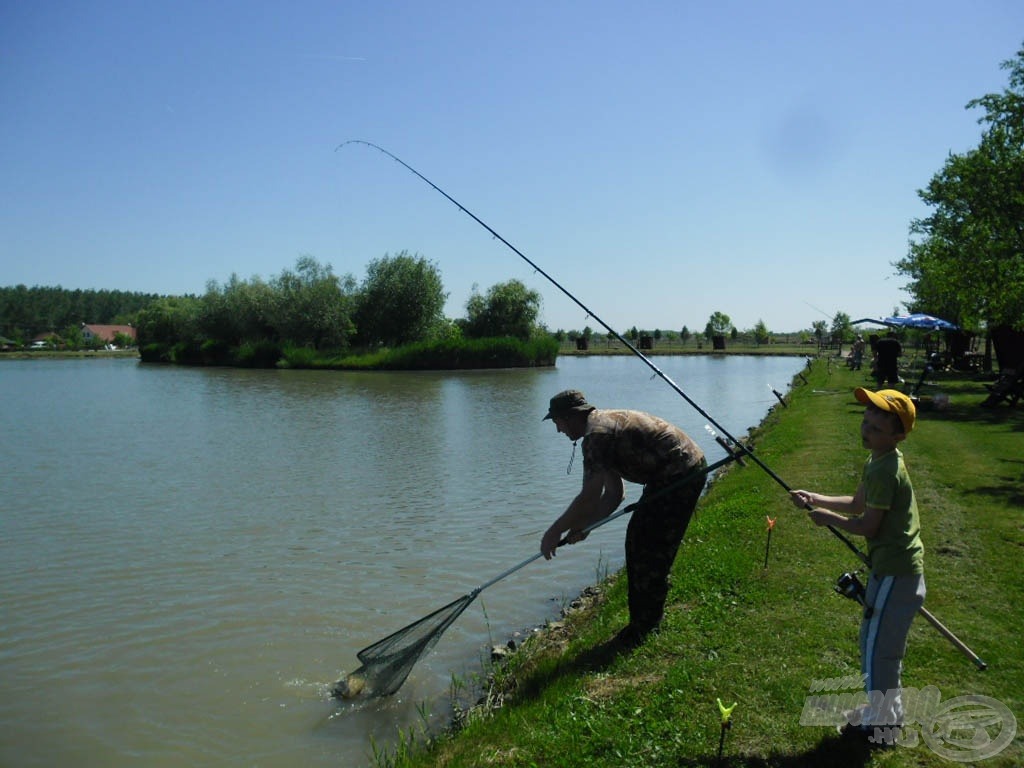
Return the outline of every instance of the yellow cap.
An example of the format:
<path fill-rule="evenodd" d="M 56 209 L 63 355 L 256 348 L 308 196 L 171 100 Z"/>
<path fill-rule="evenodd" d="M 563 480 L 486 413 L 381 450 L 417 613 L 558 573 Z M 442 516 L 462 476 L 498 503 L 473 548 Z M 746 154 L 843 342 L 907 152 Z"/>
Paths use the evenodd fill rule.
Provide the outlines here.
<path fill-rule="evenodd" d="M 910 433 L 914 426 L 916 418 L 916 409 L 912 400 L 905 394 L 899 391 L 890 389 L 875 392 L 862 388 L 857 388 L 854 393 L 858 401 L 865 404 L 871 403 L 881 410 L 896 414 L 900 418 L 905 434 Z"/>

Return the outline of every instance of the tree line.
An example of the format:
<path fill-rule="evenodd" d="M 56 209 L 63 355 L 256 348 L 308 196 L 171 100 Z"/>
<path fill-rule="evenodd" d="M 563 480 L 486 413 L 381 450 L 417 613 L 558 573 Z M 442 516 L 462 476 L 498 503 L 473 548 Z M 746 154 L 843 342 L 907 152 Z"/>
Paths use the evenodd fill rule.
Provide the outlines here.
<path fill-rule="evenodd" d="M 217 358 L 245 346 L 300 347 L 322 352 L 370 351 L 424 342 L 497 337 L 510 337 L 524 342 L 545 331 L 538 321 L 542 297 L 517 280 L 496 284 L 483 293 L 474 287 L 463 318 L 449 319 L 443 314 L 447 296 L 437 264 L 404 251 L 370 261 L 361 283 L 350 274 L 340 275 L 310 256 L 299 257 L 294 269 L 286 269 L 272 279 L 231 277 L 223 284 L 210 280 L 203 295 L 174 296 L 110 291 L 67 290 L 62 288 L 16 286 L 0 290 L 0 335 L 22 345 L 38 334 L 53 333 L 70 345 L 79 337 L 81 323 L 135 325 L 140 349 L 159 356 L 174 348 L 194 357 Z"/>
<path fill-rule="evenodd" d="M 81 323 L 117 325 L 133 324 L 139 312 L 161 297 L 155 294 L 135 293 L 113 290 L 71 290 L 58 287 L 29 287 L 19 285 L 11 287 L 0 287 L 0 336 L 23 345 L 39 334 L 55 333 L 63 337 L 71 337 L 80 332 Z"/>
<path fill-rule="evenodd" d="M 465 318 L 449 319 L 442 314 L 447 297 L 437 266 L 405 251 L 370 262 L 361 285 L 351 275 L 335 276 L 332 267 L 307 256 L 298 259 L 295 267 L 267 281 L 257 277 L 244 280 L 233 274 L 226 283 L 209 282 L 205 294 L 176 296 L 107 290 L 70 290 L 59 287 L 0 287 L 0 336 L 22 345 L 41 334 L 53 334 L 68 348 L 82 347 L 82 323 L 136 325 L 142 344 L 236 347 L 246 343 L 271 342 L 302 346 L 323 351 L 368 350 L 441 339 L 510 337 L 525 340 L 548 333 L 540 320 L 541 296 L 516 279 L 494 285 L 483 294 L 476 289 L 467 302 Z M 742 333 L 734 326 L 728 314 L 718 311 L 711 315 L 702 333 L 693 332 L 685 325 L 678 331 L 632 327 L 622 334 L 636 344 L 642 338 L 683 342 L 725 336 L 733 340 L 744 338 L 756 344 L 769 344 L 773 336 L 763 321 Z M 581 330 L 559 330 L 549 333 L 557 341 L 604 338 L 588 327 Z"/>
<path fill-rule="evenodd" d="M 510 337 L 525 343 L 544 330 L 538 323 L 541 302 L 540 295 L 515 279 L 493 286 L 483 295 L 475 291 L 466 305 L 466 317 L 452 320 L 444 315 L 446 294 L 438 266 L 423 257 L 405 251 L 370 261 L 360 283 L 350 274 L 338 275 L 309 255 L 299 258 L 294 269 L 286 269 L 270 280 L 255 277 L 245 280 L 233 275 L 224 285 L 211 281 L 202 297 L 161 297 L 137 314 L 137 331 L 143 359 L 189 362 L 273 364 L 273 360 L 252 358 L 278 358 L 288 349 L 302 349 L 332 356 L 354 351 L 371 352 L 427 342 L 448 343 L 487 337 Z"/>

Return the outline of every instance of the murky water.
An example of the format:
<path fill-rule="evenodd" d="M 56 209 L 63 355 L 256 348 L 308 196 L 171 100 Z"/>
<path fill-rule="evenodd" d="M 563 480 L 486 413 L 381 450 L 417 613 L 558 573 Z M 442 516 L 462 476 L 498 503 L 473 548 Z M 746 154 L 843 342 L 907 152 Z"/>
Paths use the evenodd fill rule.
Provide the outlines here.
<path fill-rule="evenodd" d="M 356 651 L 457 598 L 536 552 L 541 533 L 577 491 L 581 467 L 565 475 L 572 445 L 542 418 L 551 394 L 568 387 L 582 388 L 598 406 L 646 409 L 676 422 L 702 444 L 713 461 L 723 454 L 704 430 L 705 419 L 636 358 L 562 358 L 556 369 L 404 374 L 219 370 L 144 366 L 133 360 L 13 360 L 0 362 L 0 762 L 5 766 L 366 766 L 372 747 L 393 744 L 398 730 L 444 722 L 451 676 L 473 680 L 490 645 L 557 615 L 560 607 L 620 560 L 625 519 L 611 523 L 551 562 L 539 560 L 485 590 L 413 672 L 400 693 L 390 699 L 340 704 L 328 698 L 329 683 L 357 666 Z M 726 429 L 739 436 L 761 419 L 805 361 L 798 358 L 656 358 L 657 365 Z"/>

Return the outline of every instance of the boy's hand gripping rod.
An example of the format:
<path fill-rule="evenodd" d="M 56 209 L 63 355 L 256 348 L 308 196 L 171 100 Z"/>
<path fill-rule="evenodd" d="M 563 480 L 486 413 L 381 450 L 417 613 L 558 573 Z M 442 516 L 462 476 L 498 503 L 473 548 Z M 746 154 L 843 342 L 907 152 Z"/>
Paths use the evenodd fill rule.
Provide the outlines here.
<path fill-rule="evenodd" d="M 788 493 L 793 490 L 785 481 L 763 462 L 745 445 L 736 439 L 709 414 L 692 399 L 666 374 L 636 347 L 606 323 L 588 307 L 533 261 L 472 212 L 414 168 L 387 150 L 374 143 L 363 140 L 348 140 L 339 145 L 335 151 L 349 144 L 361 144 L 377 150 L 400 164 L 448 200 L 512 251 L 553 285 L 643 362 L 727 439 L 746 457 L 754 462 Z M 982 670 L 988 666 L 923 607 L 918 611 L 942 634 Z M 830 524 L 827 528 L 835 535 L 866 564 L 868 558 L 852 542 Z"/>

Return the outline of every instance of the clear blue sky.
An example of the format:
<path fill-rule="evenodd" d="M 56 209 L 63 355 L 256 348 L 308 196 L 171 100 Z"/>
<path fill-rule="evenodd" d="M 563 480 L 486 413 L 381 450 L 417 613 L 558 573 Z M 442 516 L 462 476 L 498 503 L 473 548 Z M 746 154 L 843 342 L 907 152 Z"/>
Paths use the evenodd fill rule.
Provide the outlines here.
<path fill-rule="evenodd" d="M 854 318 L 886 315 L 908 298 L 891 264 L 906 253 L 910 221 L 927 213 L 917 195 L 949 155 L 975 147 L 982 131 L 967 101 L 1008 85 L 1000 62 L 1014 57 L 1024 41 L 1024 3 L 1019 0 L 802 2 L 403 2 L 211 0 L 6 1 L 0 3 L 0 284 L 103 288 L 164 294 L 203 293 L 208 280 L 275 276 L 305 254 L 361 280 L 369 260 L 406 250 L 436 262 L 449 293 L 448 316 L 461 317 L 470 293 L 516 277 L 542 293 L 542 319 L 554 330 L 600 326 L 458 209 L 389 158 L 361 145 L 335 149 L 349 138 L 373 141 L 406 160 L 494 228 L 612 326 L 701 330 L 712 312 L 723 311 L 743 330 L 762 320 L 774 331 L 798 330 L 843 310 Z"/>

